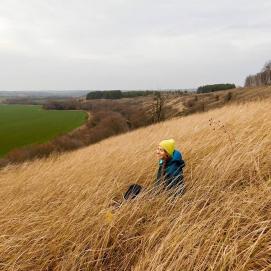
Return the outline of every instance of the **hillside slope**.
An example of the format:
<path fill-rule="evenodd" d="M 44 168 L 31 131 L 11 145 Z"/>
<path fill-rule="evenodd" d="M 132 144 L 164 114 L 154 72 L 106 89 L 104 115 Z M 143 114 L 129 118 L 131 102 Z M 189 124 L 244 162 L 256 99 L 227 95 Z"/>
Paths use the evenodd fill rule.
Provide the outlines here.
<path fill-rule="evenodd" d="M 150 271 L 201 270 L 271 270 L 271 222 L 270 218 L 271 204 L 271 99 L 266 100 L 239 105 L 232 105 L 206 112 L 172 120 L 108 139 L 99 143 L 77 151 L 15 166 L 8 166 L 0 171 L 0 270 L 117 270 Z M 150 194 L 157 167 L 155 151 L 158 141 L 170 137 L 175 138 L 178 148 L 182 151 L 187 165 L 185 170 L 186 192 L 181 198 L 172 199 L 165 193 L 154 197 Z M 109 207 L 113 198 L 120 198 L 122 193 L 130 183 L 139 183 L 148 189 L 135 200 L 124 204 L 111 215 Z"/>
<path fill-rule="evenodd" d="M 168 95 L 165 104 L 169 108 L 165 109 L 165 113 L 166 119 L 176 116 L 182 116 L 197 112 L 202 112 L 221 107 L 227 104 L 237 104 L 246 102 L 251 101 L 257 101 L 271 98 L 271 86 L 263 86 L 261 87 L 243 88 L 239 88 L 227 90 L 208 93 L 199 93 L 201 94 L 192 93 L 188 95 L 172 97 L 174 95 Z"/>

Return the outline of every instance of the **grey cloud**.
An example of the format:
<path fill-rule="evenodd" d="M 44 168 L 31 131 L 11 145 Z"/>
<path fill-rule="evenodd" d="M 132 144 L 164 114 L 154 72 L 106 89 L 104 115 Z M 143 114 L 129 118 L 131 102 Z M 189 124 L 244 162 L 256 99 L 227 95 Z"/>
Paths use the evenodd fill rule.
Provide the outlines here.
<path fill-rule="evenodd" d="M 270 1 L 262 0 L 257 2 L 252 0 L 226 1 L 205 0 L 207 1 L 191 0 L 190 2 L 173 0 L 139 0 L 135 1 L 129 0 L 88 0 L 30 0 L 26 1 L 14 0 L 2 0 L 0 11 L 0 58 L 1 64 L 0 89 L 108 89 L 171 88 L 196 87 L 200 84 L 227 81 L 242 85 L 245 76 L 258 71 L 266 60 L 270 59 L 271 38 L 269 16 L 271 10 Z"/>

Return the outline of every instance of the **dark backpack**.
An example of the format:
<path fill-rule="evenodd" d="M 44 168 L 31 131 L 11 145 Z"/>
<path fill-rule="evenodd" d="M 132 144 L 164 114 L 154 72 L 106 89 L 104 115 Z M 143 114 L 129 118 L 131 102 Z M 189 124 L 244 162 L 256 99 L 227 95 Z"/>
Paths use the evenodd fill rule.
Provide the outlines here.
<path fill-rule="evenodd" d="M 133 184 L 131 185 L 130 186 L 127 191 L 124 195 L 124 199 L 126 200 L 133 199 L 139 194 L 142 188 L 143 187 L 137 184 Z"/>

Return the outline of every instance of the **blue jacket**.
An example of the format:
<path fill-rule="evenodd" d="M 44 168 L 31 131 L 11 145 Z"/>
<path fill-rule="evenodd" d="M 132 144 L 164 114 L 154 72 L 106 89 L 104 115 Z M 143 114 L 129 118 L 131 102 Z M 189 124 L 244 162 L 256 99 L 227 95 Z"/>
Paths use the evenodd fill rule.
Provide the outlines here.
<path fill-rule="evenodd" d="M 161 160 L 159 160 L 159 168 L 157 174 L 156 185 L 160 185 L 161 184 L 165 185 L 166 189 L 177 188 L 181 190 L 185 189 L 184 188 L 183 173 L 183 169 L 185 165 L 185 162 L 183 161 L 181 152 L 177 150 L 174 150 L 173 154 L 171 159 L 167 161 L 166 162 L 164 176 L 162 176 L 162 172 L 163 164 L 165 161 Z"/>

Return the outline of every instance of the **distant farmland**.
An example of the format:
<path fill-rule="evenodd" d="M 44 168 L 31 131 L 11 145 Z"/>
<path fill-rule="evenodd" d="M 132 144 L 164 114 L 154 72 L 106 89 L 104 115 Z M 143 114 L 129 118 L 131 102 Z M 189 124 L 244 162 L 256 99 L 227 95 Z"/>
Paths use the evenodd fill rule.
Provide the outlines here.
<path fill-rule="evenodd" d="M 2 156 L 13 149 L 30 144 L 37 143 L 43 143 L 57 136 L 58 135 L 66 133 L 82 125 L 87 120 L 87 114 L 82 111 L 71 111 L 49 110 L 43 110 L 41 106 L 25 105 L 8 105 L 0 104 L 0 156 Z"/>

